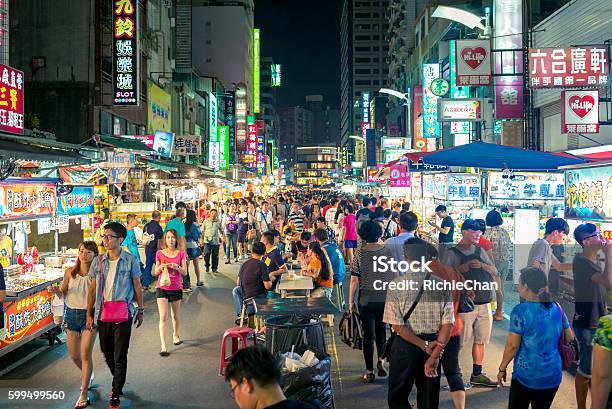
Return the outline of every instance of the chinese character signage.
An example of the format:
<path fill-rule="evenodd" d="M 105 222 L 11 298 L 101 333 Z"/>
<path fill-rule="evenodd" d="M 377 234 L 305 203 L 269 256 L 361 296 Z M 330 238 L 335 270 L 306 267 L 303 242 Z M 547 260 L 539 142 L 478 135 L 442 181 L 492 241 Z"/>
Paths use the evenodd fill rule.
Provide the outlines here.
<path fill-rule="evenodd" d="M 562 91 L 561 100 L 562 109 L 561 116 L 561 134 L 576 133 L 599 133 L 599 93 L 597 90 L 585 91 L 569 90 L 567 91 Z"/>
<path fill-rule="evenodd" d="M 523 119 L 523 52 L 518 50 L 522 49 L 523 23 L 523 10 L 522 6 L 523 0 L 494 0 L 494 20 L 495 34 L 493 48 L 499 50 L 516 50 L 512 51 L 496 52 L 494 57 L 495 73 L 499 76 L 495 76 L 495 119 Z"/>
<path fill-rule="evenodd" d="M 448 166 L 444 165 L 433 165 L 425 164 L 421 161 L 415 163 L 415 162 L 410 161 L 409 164 L 409 168 L 411 172 L 426 171 L 424 172 L 431 171 L 431 172 L 438 171 L 447 171 L 449 170 Z"/>
<path fill-rule="evenodd" d="M 411 182 L 410 173 L 409 173 L 405 164 L 400 165 L 395 165 L 391 166 L 390 171 L 390 187 L 411 187 Z"/>
<path fill-rule="evenodd" d="M 190 155 L 197 156 L 201 155 L 201 146 L 200 135 L 176 135 L 174 139 L 174 150 L 173 154 L 177 155 L 181 155 L 190 156 Z"/>
<path fill-rule="evenodd" d="M 440 138 L 440 124 L 438 123 L 437 112 L 437 102 L 439 97 L 433 94 L 430 88 L 432 83 L 435 79 L 440 77 L 440 64 L 423 64 L 423 93 L 422 106 L 423 128 L 424 138 Z"/>
<path fill-rule="evenodd" d="M 170 132 L 155 131 L 153 149 L 157 154 L 163 157 L 169 158 L 172 156 L 174 147 L 174 134 Z"/>
<path fill-rule="evenodd" d="M 257 126 L 253 117 L 249 116 L 247 128 L 247 139 L 246 156 L 245 160 L 247 168 L 255 169 L 257 166 Z"/>
<path fill-rule="evenodd" d="M 219 142 L 214 141 L 210 141 L 212 142 L 209 142 L 209 167 L 215 169 L 215 170 L 219 169 Z"/>
<path fill-rule="evenodd" d="M 137 0 L 113 0 L 113 90 L 113 104 L 127 106 L 139 104 L 139 69 L 138 65 L 139 57 L 138 13 Z"/>
<path fill-rule="evenodd" d="M 446 200 L 451 201 L 455 200 L 458 201 L 480 199 L 480 177 L 476 174 L 448 174 L 447 192 L 448 192 Z"/>
<path fill-rule="evenodd" d="M 164 131 L 169 132 L 171 129 L 171 95 L 153 83 L 149 81 L 148 116 L 148 132 L 153 133 L 156 131 Z"/>
<path fill-rule="evenodd" d="M 218 118 L 217 105 L 217 99 L 215 95 L 211 92 L 209 95 L 209 140 L 215 141 L 217 137 L 217 122 Z"/>
<path fill-rule="evenodd" d="M 481 110 L 481 104 L 480 100 L 474 99 L 444 99 L 440 98 L 438 101 L 438 121 L 443 122 L 458 121 L 456 120 L 467 121 L 482 121 Z"/>
<path fill-rule="evenodd" d="M 508 200 L 536 200 L 545 201 L 555 200 L 559 201 L 564 199 L 565 192 L 564 179 L 563 173 L 540 173 L 514 172 L 513 179 L 505 177 L 502 172 L 489 172 L 489 197 L 491 201 L 504 202 Z"/>
<path fill-rule="evenodd" d="M 225 102 L 225 116 L 226 124 L 228 128 L 227 136 L 228 142 L 228 148 L 225 152 L 228 165 L 235 163 L 236 139 L 235 114 L 235 92 L 229 92 L 227 96 L 224 98 Z"/>
<path fill-rule="evenodd" d="M 4 184 L 0 185 L 0 220 L 7 220 L 40 217 L 55 214 L 57 203 L 55 184 L 51 183 L 42 184 L 40 183 L 24 183 L 22 184 Z"/>
<path fill-rule="evenodd" d="M 461 86 L 487 86 L 491 85 L 491 59 L 490 40 L 479 40 L 472 39 L 468 40 L 456 40 L 456 85 Z"/>
<path fill-rule="evenodd" d="M 235 148 L 236 152 L 242 152 L 246 150 L 247 146 L 247 99 L 246 86 L 242 83 L 237 86 L 235 94 L 235 117 L 236 139 Z"/>
<path fill-rule="evenodd" d="M 370 93 L 368 92 L 363 92 L 362 95 L 362 122 L 370 123 L 369 107 L 370 109 Z"/>
<path fill-rule="evenodd" d="M 423 152 L 427 152 L 427 145 L 426 140 L 423 136 L 423 120 L 422 113 L 423 87 L 420 85 L 415 85 L 413 88 L 414 95 L 413 98 L 413 119 L 414 123 L 413 148 L 419 151 Z"/>
<path fill-rule="evenodd" d="M 2 64 L 0 64 L 0 131 L 18 134 L 24 134 L 24 81 L 23 72 Z"/>
<path fill-rule="evenodd" d="M 75 186 L 69 195 L 58 197 L 57 213 L 61 215 L 71 215 L 94 214 L 94 186 Z"/>
<path fill-rule="evenodd" d="M 566 188 L 565 205 L 565 217 L 570 219 L 589 220 L 603 220 L 612 221 L 612 167 L 608 166 L 598 167 L 567 171 L 565 177 Z"/>
<path fill-rule="evenodd" d="M 608 64 L 609 60 L 608 49 L 604 47 L 591 46 L 587 47 L 557 48 L 529 48 L 529 88 L 579 87 L 596 87 L 608 84 Z"/>
<path fill-rule="evenodd" d="M 281 85 L 281 65 L 279 64 L 271 64 L 271 86 L 274 87 L 280 87 Z"/>
<path fill-rule="evenodd" d="M 260 113 L 260 47 L 260 29 L 254 29 L 253 32 L 253 94 L 254 113 Z"/>
<path fill-rule="evenodd" d="M 48 289 L 45 289 L 21 300 L 10 302 L 5 302 L 6 309 L 4 313 L 6 318 L 4 323 L 6 332 L 6 337 L 0 337 L 0 350 L 43 331 L 50 329 L 54 325 L 51 303 L 53 296 Z"/>
<path fill-rule="evenodd" d="M 219 154 L 219 169 L 227 169 L 228 165 L 229 153 L 229 126 L 220 126 L 216 129 L 218 129 L 218 138 L 220 151 Z"/>
<path fill-rule="evenodd" d="M 135 167 L 135 154 L 124 152 L 106 151 L 106 162 L 97 164 L 101 168 L 113 168 L 117 169 L 122 168 L 129 169 Z"/>
<path fill-rule="evenodd" d="M 464 99 L 469 98 L 469 86 L 457 86 L 457 59 L 456 40 L 449 40 L 449 57 L 450 79 L 450 97 L 454 99 Z M 451 133 L 469 133 L 469 124 L 466 122 L 451 122 Z M 453 129 L 465 130 L 467 128 L 467 132 L 455 132 Z"/>

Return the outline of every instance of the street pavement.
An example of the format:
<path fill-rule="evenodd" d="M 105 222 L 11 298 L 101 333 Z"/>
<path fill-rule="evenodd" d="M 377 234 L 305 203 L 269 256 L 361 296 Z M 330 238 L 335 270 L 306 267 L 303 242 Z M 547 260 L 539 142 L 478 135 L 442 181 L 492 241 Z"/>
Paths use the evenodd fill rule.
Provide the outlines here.
<path fill-rule="evenodd" d="M 197 288 L 183 300 L 181 311 L 181 337 L 185 342 L 179 346 L 173 346 L 169 337 L 168 341 L 170 356 L 163 358 L 159 356 L 158 316 L 154 294 L 147 293 L 145 321 L 141 328 L 133 329 L 128 362 L 128 376 L 121 408 L 193 408 L 230 409 L 236 407 L 229 395 L 229 389 L 222 378 L 217 375 L 218 369 L 221 336 L 226 329 L 235 325 L 231 292 L 238 269 L 238 264 L 222 265 L 218 274 L 206 274 L 204 287 Z M 0 408 L 72 408 L 77 399 L 79 391 L 79 372 L 68 356 L 65 344 L 48 347 L 45 340 L 32 342 L 25 347 L 0 358 Z M 386 408 L 387 381 L 379 378 L 372 384 L 363 384 L 361 378 L 364 368 L 362 352 L 351 349 L 341 342 L 336 321 L 333 332 L 327 334 L 327 348 L 332 356 L 332 376 L 336 409 L 366 409 Z M 111 377 L 97 343 L 94 354 L 95 387 L 90 393 L 93 408 L 107 408 Z M 506 408 L 509 388 L 494 389 L 472 388 L 467 391 L 467 408 Z M 503 352 L 508 321 L 494 324 L 492 340 L 487 350 L 483 371 L 495 376 Z M 47 401 L 8 401 L 8 391 L 63 391 L 66 398 Z M 563 381 L 552 408 L 575 409 L 573 375 L 564 372 Z M 461 358 L 465 376 L 469 376 L 471 358 L 463 350 Z M 452 408 L 449 391 L 442 390 L 440 408 Z M 168 337 L 172 334 L 170 318 L 168 319 Z M 416 399 L 414 390 L 410 400 L 413 403 Z M 38 353 L 27 361 L 27 356 Z M 196 280 L 192 273 L 192 284 Z"/>

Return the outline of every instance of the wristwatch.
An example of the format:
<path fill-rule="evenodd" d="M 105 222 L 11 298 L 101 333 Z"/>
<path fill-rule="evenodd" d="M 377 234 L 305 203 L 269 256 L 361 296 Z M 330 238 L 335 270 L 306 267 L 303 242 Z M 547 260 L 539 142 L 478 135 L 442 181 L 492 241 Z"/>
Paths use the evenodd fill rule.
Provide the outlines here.
<path fill-rule="evenodd" d="M 427 351 L 429 347 L 429 341 L 424 341 L 424 351 Z"/>

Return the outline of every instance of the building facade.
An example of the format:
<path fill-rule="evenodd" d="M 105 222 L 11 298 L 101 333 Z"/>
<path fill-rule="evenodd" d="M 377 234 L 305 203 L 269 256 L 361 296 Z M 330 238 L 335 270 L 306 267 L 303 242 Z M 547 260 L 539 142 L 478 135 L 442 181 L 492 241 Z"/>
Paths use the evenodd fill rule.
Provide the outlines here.
<path fill-rule="evenodd" d="M 302 107 L 296 107 L 282 108 L 278 110 L 280 142 L 279 143 L 280 148 L 278 154 L 281 162 L 284 161 L 286 169 L 296 163 L 296 148 L 300 146 L 306 146 L 312 139 L 312 115 L 310 111 Z"/>
<path fill-rule="evenodd" d="M 338 148 L 334 146 L 315 146 L 311 147 L 300 147 L 296 148 L 297 158 L 294 167 L 294 173 L 295 183 L 300 186 L 324 186 L 333 183 L 339 172 L 337 157 Z"/>

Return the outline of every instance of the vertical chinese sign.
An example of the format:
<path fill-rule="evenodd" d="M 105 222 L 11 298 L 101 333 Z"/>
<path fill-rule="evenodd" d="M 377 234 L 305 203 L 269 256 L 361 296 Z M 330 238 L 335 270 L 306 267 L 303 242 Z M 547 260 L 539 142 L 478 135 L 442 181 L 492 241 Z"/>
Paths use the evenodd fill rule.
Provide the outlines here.
<path fill-rule="evenodd" d="M 260 47 L 260 29 L 254 29 L 253 32 L 253 91 L 254 113 L 260 113 Z"/>
<path fill-rule="evenodd" d="M 362 95 L 362 137 L 366 139 L 366 130 L 370 128 L 370 92 L 363 92 Z"/>
<path fill-rule="evenodd" d="M 254 117 L 248 115 L 247 126 L 247 145 L 245 159 L 244 161 L 246 166 L 251 169 L 255 169 L 257 165 L 257 126 L 255 123 Z"/>
<path fill-rule="evenodd" d="M 265 130 L 265 122 L 262 120 L 257 120 L 255 121 L 257 133 L 257 148 L 256 165 L 259 177 L 265 175 L 266 164 L 265 151 L 265 136 L 264 138 Z"/>
<path fill-rule="evenodd" d="M 450 70 L 450 97 L 454 99 L 467 99 L 470 95 L 470 86 L 458 85 L 460 81 L 457 77 L 457 41 L 455 40 L 449 40 L 449 56 L 450 62 L 449 66 Z M 468 135 L 469 140 L 470 127 L 469 123 L 464 121 L 459 122 L 455 121 L 450 123 L 451 133 L 456 135 L 457 134 Z M 489 76 L 491 75 L 490 64 L 490 57 L 489 60 Z"/>
<path fill-rule="evenodd" d="M 523 34 L 523 17 L 522 6 L 523 0 L 494 0 L 494 24 L 495 28 L 494 49 L 499 50 L 509 50 L 497 52 L 495 56 L 495 73 L 499 76 L 495 76 L 495 119 L 523 119 L 523 54 L 521 50 L 523 46 L 522 38 Z"/>
<path fill-rule="evenodd" d="M 247 99 L 246 84 L 241 83 L 236 87 L 235 98 L 235 118 L 236 140 L 235 147 L 237 153 L 243 154 L 247 147 Z"/>
<path fill-rule="evenodd" d="M 236 122 L 235 111 L 235 92 L 229 92 L 225 99 L 225 112 L 226 124 L 228 128 L 227 135 L 228 149 L 227 147 L 226 153 L 227 165 L 236 163 L 235 153 L 236 151 L 236 130 L 235 126 Z"/>
<path fill-rule="evenodd" d="M 421 85 L 415 85 L 413 88 L 414 98 L 413 96 L 414 117 L 413 119 L 414 123 L 413 148 L 422 152 L 427 152 L 427 143 L 423 135 L 423 121 L 422 110 L 423 88 Z"/>
<path fill-rule="evenodd" d="M 14 69 L 8 66 L 0 64 L 0 131 L 18 134 L 24 134 L 24 81 L 23 72 Z"/>
<path fill-rule="evenodd" d="M 139 59 L 138 45 L 139 41 L 138 30 L 138 13 L 137 0 L 113 0 L 113 104 L 123 106 L 135 106 L 139 104 L 139 85 L 140 79 L 138 63 Z"/>
<path fill-rule="evenodd" d="M 229 126 L 220 126 L 216 129 L 218 129 L 218 137 L 220 153 L 219 154 L 220 159 L 219 160 L 219 168 L 224 170 L 228 168 L 229 146 Z"/>
<path fill-rule="evenodd" d="M 437 105 L 438 97 L 432 93 L 430 87 L 433 80 L 440 77 L 440 64 L 423 64 L 423 82 L 422 86 L 423 92 L 422 106 L 423 128 L 424 138 L 440 138 L 440 126 L 437 120 Z"/>

